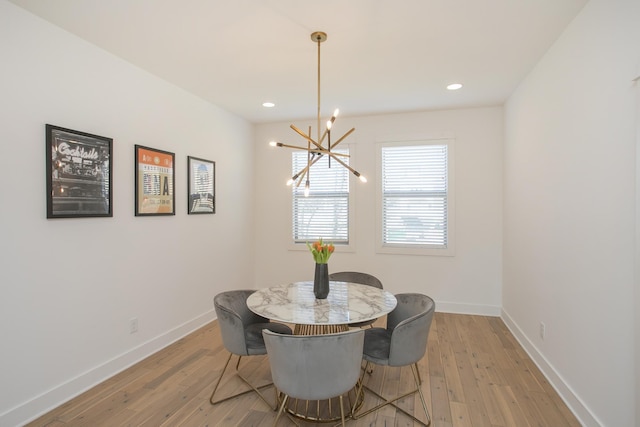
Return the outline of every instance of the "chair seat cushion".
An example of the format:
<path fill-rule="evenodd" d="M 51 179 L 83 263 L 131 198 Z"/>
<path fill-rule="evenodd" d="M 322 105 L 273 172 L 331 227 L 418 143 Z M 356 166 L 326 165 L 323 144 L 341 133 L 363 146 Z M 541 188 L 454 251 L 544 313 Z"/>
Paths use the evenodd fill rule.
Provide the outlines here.
<path fill-rule="evenodd" d="M 389 361 L 391 338 L 391 332 L 383 328 L 372 328 L 365 331 L 363 354 L 363 359 L 370 362 L 380 365 L 388 365 Z"/>
<path fill-rule="evenodd" d="M 284 324 L 272 322 L 267 322 L 265 323 L 256 323 L 249 325 L 245 328 L 245 337 L 248 353 L 250 355 L 266 354 L 266 349 L 262 333 L 263 328 L 281 334 L 292 334 L 291 328 Z"/>

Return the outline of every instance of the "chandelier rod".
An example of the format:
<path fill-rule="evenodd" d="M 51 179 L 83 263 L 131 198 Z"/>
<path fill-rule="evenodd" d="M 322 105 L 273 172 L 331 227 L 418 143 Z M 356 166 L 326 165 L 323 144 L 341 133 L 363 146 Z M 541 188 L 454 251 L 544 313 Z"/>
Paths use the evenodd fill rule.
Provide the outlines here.
<path fill-rule="evenodd" d="M 321 74 L 320 62 L 321 58 L 320 51 L 321 47 L 320 46 L 322 42 L 326 40 L 326 33 L 320 32 L 316 32 L 312 34 L 312 38 L 314 35 L 317 43 L 317 140 L 319 144 L 322 144 L 321 139 L 321 83 L 321 79 L 320 72 Z"/>

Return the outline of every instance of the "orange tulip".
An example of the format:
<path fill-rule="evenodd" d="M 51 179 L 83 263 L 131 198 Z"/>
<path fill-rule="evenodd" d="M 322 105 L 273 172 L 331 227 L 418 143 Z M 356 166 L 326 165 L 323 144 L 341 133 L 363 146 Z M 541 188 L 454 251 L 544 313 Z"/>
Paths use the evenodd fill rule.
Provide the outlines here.
<path fill-rule="evenodd" d="M 334 251 L 336 247 L 332 244 L 323 244 L 322 238 L 312 243 L 306 242 L 307 246 L 311 253 L 316 263 L 326 264 L 328 261 L 330 256 Z"/>

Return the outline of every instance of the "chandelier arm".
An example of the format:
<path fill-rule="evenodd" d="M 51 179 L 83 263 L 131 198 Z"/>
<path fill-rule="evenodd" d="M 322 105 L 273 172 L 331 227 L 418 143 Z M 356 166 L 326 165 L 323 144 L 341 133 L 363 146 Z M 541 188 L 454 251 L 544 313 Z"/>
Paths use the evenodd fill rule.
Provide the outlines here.
<path fill-rule="evenodd" d="M 295 186 L 299 186 L 302 181 L 302 180 L 307 173 L 310 166 L 313 166 L 319 159 L 320 161 L 321 156 L 317 156 L 312 159 L 311 164 L 306 166 L 295 174 L 294 177 L 299 177 L 299 180 L 297 185 Z"/>
<path fill-rule="evenodd" d="M 284 147 L 293 149 L 302 150 L 318 153 L 324 153 L 328 151 L 324 148 L 318 149 L 313 148 L 311 149 L 307 147 L 291 145 L 282 143 L 278 143 L 277 147 Z"/>
<path fill-rule="evenodd" d="M 301 149 L 309 151 L 312 153 L 315 153 L 319 155 L 325 155 L 334 154 L 338 156 L 340 156 L 344 158 L 349 158 L 350 154 L 335 152 L 330 151 L 324 148 L 322 149 L 313 149 L 301 148 Z"/>
<path fill-rule="evenodd" d="M 339 156 L 345 158 L 351 158 L 350 154 L 343 153 L 337 152 L 332 152 L 325 149 L 321 150 L 318 150 L 312 149 L 311 152 L 314 153 L 321 155 L 334 155 Z"/>
<path fill-rule="evenodd" d="M 326 154 L 327 155 L 334 155 L 339 156 L 345 158 L 350 158 L 350 154 L 343 153 L 337 152 L 333 152 L 326 149 L 321 149 L 323 150 L 311 150 L 311 151 L 322 155 Z"/>
<path fill-rule="evenodd" d="M 277 142 L 277 147 L 282 147 L 300 150 L 306 151 L 310 151 L 311 153 L 324 154 L 329 154 L 330 152 L 330 151 L 323 147 L 317 149 L 313 148 L 309 149 L 308 147 L 296 146 Z M 350 157 L 350 154 L 336 152 L 336 153 L 331 152 L 332 154 L 333 154 L 344 157 Z"/>
<path fill-rule="evenodd" d="M 300 176 L 296 185 L 298 188 L 307 175 L 309 170 L 309 165 L 299 172 Z"/>
<path fill-rule="evenodd" d="M 331 135 L 330 130 L 328 127 L 326 131 L 327 137 L 327 149 L 329 152 L 328 163 L 328 167 L 331 168 Z"/>
<path fill-rule="evenodd" d="M 334 157 L 334 153 L 330 153 L 332 154 L 328 154 L 332 157 L 339 163 L 353 173 L 355 176 L 360 177 L 361 174 L 360 173 L 338 158 L 336 157 Z"/>
<path fill-rule="evenodd" d="M 325 138 L 327 135 L 329 131 L 325 127 L 325 129 L 319 141 L 319 144 L 322 146 L 323 143 Z"/>
<path fill-rule="evenodd" d="M 332 149 L 335 147 L 339 144 L 347 137 L 353 132 L 355 131 L 355 128 L 352 128 L 334 143 L 330 145 Z"/>
<path fill-rule="evenodd" d="M 310 131 L 309 134 L 306 134 L 294 125 L 293 124 L 289 126 L 297 133 L 304 138 L 309 142 L 313 143 L 314 145 L 320 149 L 323 149 L 322 145 L 317 143 L 314 139 L 309 136 L 310 135 Z"/>

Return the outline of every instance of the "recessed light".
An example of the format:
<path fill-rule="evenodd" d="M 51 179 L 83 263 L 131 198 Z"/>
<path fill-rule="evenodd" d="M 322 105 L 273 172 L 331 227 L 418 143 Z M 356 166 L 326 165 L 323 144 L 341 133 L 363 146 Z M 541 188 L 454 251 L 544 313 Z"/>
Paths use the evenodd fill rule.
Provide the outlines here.
<path fill-rule="evenodd" d="M 448 90 L 457 90 L 461 88 L 462 88 L 463 85 L 459 83 L 452 83 L 454 84 L 449 84 L 447 87 Z"/>
<path fill-rule="evenodd" d="M 276 105 L 272 102 L 265 102 L 261 105 L 263 105 L 263 107 L 271 108 L 275 106 Z"/>

